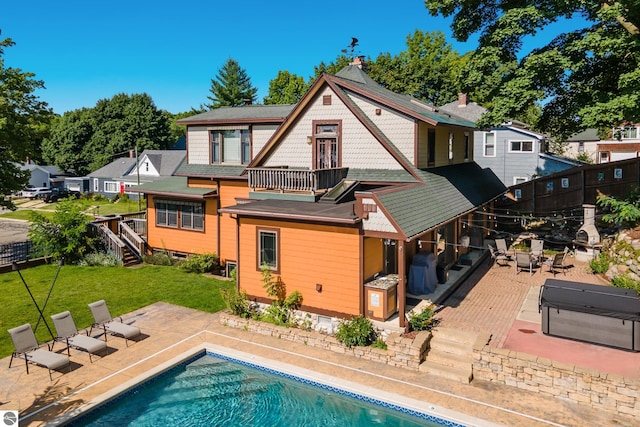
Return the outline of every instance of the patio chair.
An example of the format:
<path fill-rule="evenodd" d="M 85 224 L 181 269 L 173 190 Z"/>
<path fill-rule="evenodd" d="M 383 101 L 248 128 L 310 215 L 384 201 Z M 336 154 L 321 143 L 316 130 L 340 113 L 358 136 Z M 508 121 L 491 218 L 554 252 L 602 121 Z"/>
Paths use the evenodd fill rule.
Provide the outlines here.
<path fill-rule="evenodd" d="M 107 338 L 107 334 L 123 337 L 127 346 L 129 340 L 140 335 L 141 333 L 140 329 L 137 327 L 123 323 L 121 317 L 117 317 L 118 321 L 114 321 L 104 300 L 100 300 L 93 303 L 88 304 L 94 318 L 94 322 L 90 330 L 90 334 L 93 328 L 103 328 L 106 343 Z"/>
<path fill-rule="evenodd" d="M 564 252 L 555 254 L 553 258 L 549 258 L 544 264 L 548 267 L 548 272 L 552 272 L 555 276 L 558 270 L 562 271 L 565 276 L 566 274 L 565 267 L 565 260 L 567 255 L 569 251 L 569 247 L 565 247 Z"/>
<path fill-rule="evenodd" d="M 538 258 L 542 257 L 544 249 L 544 241 L 540 239 L 531 239 L 531 253 L 534 257 Z"/>
<path fill-rule="evenodd" d="M 506 241 L 505 239 L 495 239 L 496 246 L 498 255 L 499 254 L 506 255 L 508 255 L 508 250 L 507 246 Z"/>
<path fill-rule="evenodd" d="M 528 270 L 530 273 L 530 277 L 533 273 L 534 264 L 532 257 L 529 253 L 519 252 L 516 255 L 516 264 L 515 262 L 516 275 L 523 270 Z"/>
<path fill-rule="evenodd" d="M 27 374 L 29 374 L 29 362 L 48 369 L 50 378 L 52 381 L 52 370 L 57 370 L 62 367 L 66 366 L 70 369 L 70 360 L 68 356 L 56 353 L 49 350 L 41 349 L 37 341 L 31 325 L 28 323 L 8 330 L 14 345 L 15 349 L 11 356 L 9 369 L 14 358 L 23 358 L 25 362 Z"/>
<path fill-rule="evenodd" d="M 57 334 L 51 347 L 52 350 L 56 341 L 64 342 L 67 347 L 67 352 L 70 357 L 70 347 L 89 353 L 90 361 L 92 363 L 92 355 L 106 350 L 107 346 L 106 342 L 88 335 L 85 330 L 86 335 L 81 334 L 77 328 L 69 310 L 51 316 L 54 323 Z"/>
<path fill-rule="evenodd" d="M 507 266 L 512 259 L 509 255 L 499 253 L 497 249 L 496 249 L 491 245 L 489 245 L 489 248 L 493 262 L 499 265 L 500 266 Z"/>

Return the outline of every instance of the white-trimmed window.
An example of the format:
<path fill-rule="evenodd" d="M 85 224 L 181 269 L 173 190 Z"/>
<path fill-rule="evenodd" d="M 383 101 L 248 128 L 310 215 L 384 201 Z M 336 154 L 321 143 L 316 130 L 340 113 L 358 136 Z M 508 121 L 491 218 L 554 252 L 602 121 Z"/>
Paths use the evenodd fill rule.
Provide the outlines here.
<path fill-rule="evenodd" d="M 600 152 L 599 153 L 599 163 L 606 163 L 610 161 L 610 156 L 608 151 L 602 151 Z"/>
<path fill-rule="evenodd" d="M 496 134 L 492 132 L 489 132 L 484 134 L 484 148 L 483 153 L 484 157 L 496 157 Z"/>
<path fill-rule="evenodd" d="M 94 178 L 93 181 L 93 191 L 95 192 L 99 192 L 100 189 L 99 184 L 99 180 L 98 178 Z"/>
<path fill-rule="evenodd" d="M 257 257 L 258 263 L 258 270 L 261 270 L 263 264 L 267 264 L 272 271 L 279 271 L 279 230 L 275 229 L 257 229 L 258 251 Z"/>
<path fill-rule="evenodd" d="M 517 185 L 529 181 L 528 177 L 524 176 L 514 176 L 513 179 L 513 185 Z"/>
<path fill-rule="evenodd" d="M 110 181 L 105 181 L 104 184 L 104 192 L 107 193 L 118 193 L 119 191 L 119 184 L 118 182 Z"/>
<path fill-rule="evenodd" d="M 464 160 L 467 161 L 469 160 L 470 140 L 469 134 L 470 133 L 466 132 L 464 134 Z"/>
<path fill-rule="evenodd" d="M 156 213 L 156 226 L 168 227 L 200 231 L 204 231 L 204 204 L 200 202 L 177 201 L 163 200 L 155 200 L 154 202 Z"/>
<path fill-rule="evenodd" d="M 211 164 L 225 163 L 234 164 L 247 164 L 251 161 L 250 146 L 250 130 L 247 128 L 243 129 L 222 129 L 210 131 L 211 155 Z"/>
<path fill-rule="evenodd" d="M 625 127 L 616 128 L 614 131 L 614 135 L 619 138 L 616 138 L 621 140 L 628 139 L 637 139 L 638 137 L 638 127 L 634 126 L 623 126 Z"/>
<path fill-rule="evenodd" d="M 524 152 L 529 153 L 533 152 L 533 148 L 534 144 L 531 140 L 527 141 L 515 140 L 510 140 L 509 143 L 509 152 Z"/>

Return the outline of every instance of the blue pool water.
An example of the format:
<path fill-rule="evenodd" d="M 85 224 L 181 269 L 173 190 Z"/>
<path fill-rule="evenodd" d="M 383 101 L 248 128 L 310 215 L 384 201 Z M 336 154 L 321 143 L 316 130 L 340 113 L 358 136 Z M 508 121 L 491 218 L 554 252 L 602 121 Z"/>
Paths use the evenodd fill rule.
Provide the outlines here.
<path fill-rule="evenodd" d="M 423 426 L 458 426 L 459 424 L 348 392 L 224 356 L 205 352 L 144 383 L 75 420 L 70 424 L 80 426 L 293 426 L 400 426 L 404 427 Z"/>

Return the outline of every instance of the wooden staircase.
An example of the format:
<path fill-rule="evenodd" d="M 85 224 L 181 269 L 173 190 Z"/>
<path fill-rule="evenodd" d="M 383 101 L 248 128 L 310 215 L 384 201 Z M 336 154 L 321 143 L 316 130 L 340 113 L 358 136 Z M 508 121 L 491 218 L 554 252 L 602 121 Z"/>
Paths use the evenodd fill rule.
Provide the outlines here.
<path fill-rule="evenodd" d="M 418 371 L 465 383 L 469 383 L 473 378 L 473 371 L 472 367 L 473 361 L 473 346 L 479 336 L 475 333 L 442 327 L 438 327 L 433 330 L 428 353 L 424 362 L 420 364 Z"/>

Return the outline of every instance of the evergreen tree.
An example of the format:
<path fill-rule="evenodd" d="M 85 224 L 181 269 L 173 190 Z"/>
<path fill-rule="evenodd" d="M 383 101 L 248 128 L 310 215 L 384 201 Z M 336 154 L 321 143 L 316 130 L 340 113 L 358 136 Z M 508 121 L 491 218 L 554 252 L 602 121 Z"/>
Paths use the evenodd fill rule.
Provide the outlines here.
<path fill-rule="evenodd" d="M 254 103 L 256 100 L 257 88 L 253 87 L 245 69 L 241 68 L 238 62 L 230 58 L 218 72 L 216 78 L 211 80 L 211 96 L 207 97 L 212 103 L 204 105 L 208 108 L 213 109 L 223 106 L 239 106 Z"/>

